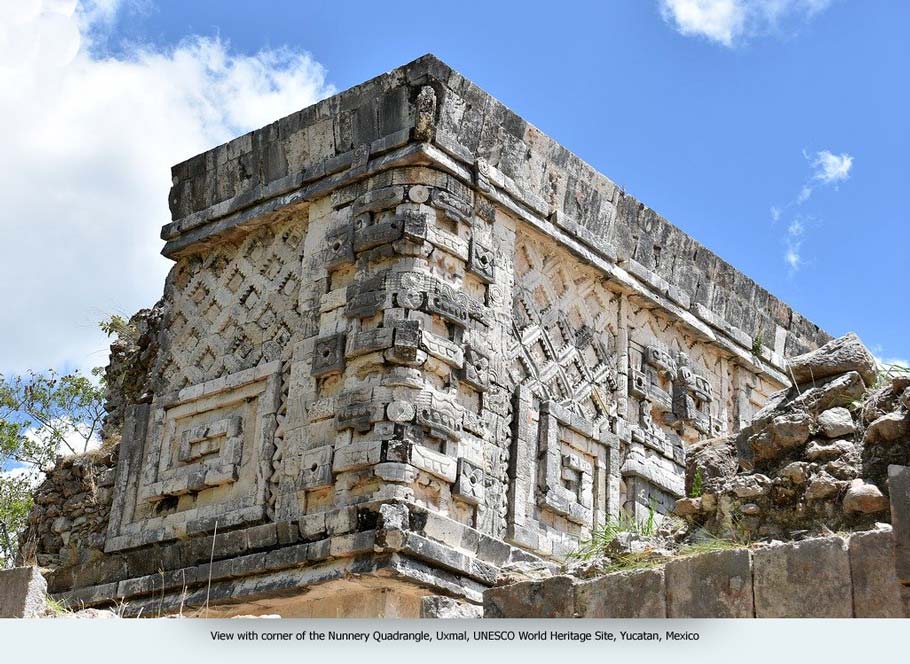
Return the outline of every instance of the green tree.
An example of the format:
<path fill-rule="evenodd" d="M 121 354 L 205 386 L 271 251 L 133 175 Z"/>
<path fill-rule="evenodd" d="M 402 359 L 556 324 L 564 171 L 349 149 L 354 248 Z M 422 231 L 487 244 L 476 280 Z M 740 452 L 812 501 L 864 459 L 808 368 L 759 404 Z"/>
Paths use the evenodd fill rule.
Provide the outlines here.
<path fill-rule="evenodd" d="M 0 568 L 12 566 L 18 546 L 18 534 L 23 527 L 32 504 L 31 492 L 40 479 L 42 472 L 51 468 L 58 456 L 84 453 L 97 441 L 104 414 L 104 389 L 90 379 L 77 373 L 63 374 L 51 371 L 41 374 L 30 372 L 26 376 L 5 377 L 0 374 Z"/>

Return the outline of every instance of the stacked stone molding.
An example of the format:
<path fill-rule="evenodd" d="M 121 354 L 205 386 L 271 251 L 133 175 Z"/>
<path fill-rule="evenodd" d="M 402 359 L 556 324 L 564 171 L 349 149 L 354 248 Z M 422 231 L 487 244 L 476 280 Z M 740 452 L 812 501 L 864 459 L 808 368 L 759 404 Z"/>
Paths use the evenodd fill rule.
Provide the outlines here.
<path fill-rule="evenodd" d="M 52 591 L 88 605 L 121 600 L 129 607 L 168 610 L 208 600 L 248 613 L 286 602 L 285 615 L 310 615 L 319 608 L 350 616 L 351 606 L 393 607 L 376 593 L 393 593 L 395 615 L 420 615 L 427 594 L 476 603 L 504 564 L 562 560 L 599 525 L 623 511 L 636 517 L 669 512 L 684 494 L 686 446 L 742 429 L 773 392 L 789 384 L 784 357 L 815 348 L 830 337 L 441 62 L 429 55 L 173 167 L 172 222 L 163 227 L 164 255 L 174 261 L 160 304 L 142 318 L 140 338 L 118 351 L 111 370 L 126 386 L 110 400 L 122 436 L 103 557 L 90 566 L 67 563 L 49 576 Z M 346 604 L 324 602 L 344 588 Z M 212 544 L 221 554 L 209 565 Z"/>

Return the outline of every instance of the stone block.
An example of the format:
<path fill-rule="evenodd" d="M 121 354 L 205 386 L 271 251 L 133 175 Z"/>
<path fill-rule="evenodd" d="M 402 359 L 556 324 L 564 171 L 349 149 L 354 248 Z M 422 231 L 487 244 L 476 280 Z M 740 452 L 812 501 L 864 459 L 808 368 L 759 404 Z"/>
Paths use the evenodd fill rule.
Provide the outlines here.
<path fill-rule="evenodd" d="M 891 465 L 888 469 L 888 484 L 890 496 L 891 512 L 896 561 L 896 571 L 899 581 L 905 585 L 910 585 L 910 466 Z"/>
<path fill-rule="evenodd" d="M 474 619 L 483 617 L 483 607 L 443 596 L 431 595 L 422 598 L 420 617 L 435 619 Z"/>
<path fill-rule="evenodd" d="M 667 618 L 751 618 L 754 614 L 752 586 L 751 553 L 747 548 L 707 553 L 675 560 L 668 563 L 665 570 Z"/>
<path fill-rule="evenodd" d="M 6 570 L 0 570 L 0 618 L 30 618 L 41 617 L 46 610 L 47 584 L 37 567 L 19 567 Z"/>
<path fill-rule="evenodd" d="M 815 350 L 788 360 L 788 368 L 792 379 L 797 385 L 809 383 L 828 377 L 854 371 L 858 372 L 866 384 L 871 386 L 875 382 L 877 366 L 874 356 L 867 350 L 855 333 L 849 333 L 839 338 L 834 339 Z"/>
<path fill-rule="evenodd" d="M 540 581 L 528 581 L 490 589 L 484 592 L 483 599 L 484 618 L 564 618 L 575 617 L 575 579 L 567 576 L 558 576 Z"/>
<path fill-rule="evenodd" d="M 646 618 L 667 618 L 667 608 L 665 598 L 665 575 L 663 569 L 646 569 L 636 571 L 612 573 L 596 579 L 579 583 L 575 590 L 575 613 L 581 618 L 610 618 L 623 619 Z"/>
<path fill-rule="evenodd" d="M 890 618 L 905 617 L 900 595 L 900 588 L 895 569 L 895 554 L 893 533 L 889 530 L 855 533 L 849 540 L 849 554 L 853 594 L 854 616 L 860 618 Z"/>
<path fill-rule="evenodd" d="M 850 578 L 850 564 L 845 542 L 841 537 L 827 537 L 774 546 L 758 550 L 753 553 L 753 575 L 755 614 L 757 618 L 783 618 L 790 617 L 823 618 L 852 617 L 852 590 Z"/>

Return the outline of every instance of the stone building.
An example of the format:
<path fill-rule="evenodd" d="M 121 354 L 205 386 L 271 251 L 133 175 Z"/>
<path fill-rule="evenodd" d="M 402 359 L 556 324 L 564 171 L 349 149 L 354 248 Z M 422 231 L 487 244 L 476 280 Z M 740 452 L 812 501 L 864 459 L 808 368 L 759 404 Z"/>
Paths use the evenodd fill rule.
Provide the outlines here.
<path fill-rule="evenodd" d="M 163 228 L 164 255 L 175 262 L 165 284 L 153 360 L 142 365 L 149 393 L 127 404 L 103 555 L 58 569 L 49 582 L 72 603 L 125 602 L 129 612 L 167 612 L 208 604 L 213 615 L 263 612 L 294 616 L 418 616 L 423 595 L 444 595 L 476 604 L 504 565 L 523 560 L 564 558 L 597 525 L 623 510 L 642 519 L 649 511 L 666 512 L 683 493 L 686 443 L 737 430 L 786 379 L 782 358 L 817 347 L 828 335 L 433 56 L 424 57 L 177 165 L 169 201 L 174 220 Z"/>

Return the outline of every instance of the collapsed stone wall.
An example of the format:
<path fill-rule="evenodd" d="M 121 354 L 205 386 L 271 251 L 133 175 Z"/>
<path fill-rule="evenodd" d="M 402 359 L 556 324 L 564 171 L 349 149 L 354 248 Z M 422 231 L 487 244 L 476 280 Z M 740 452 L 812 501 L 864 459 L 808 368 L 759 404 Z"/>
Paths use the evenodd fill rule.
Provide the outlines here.
<path fill-rule="evenodd" d="M 109 362 L 105 370 L 105 417 L 100 434 L 102 444 L 101 449 L 78 455 L 58 458 L 54 466 L 46 470 L 44 479 L 34 492 L 34 505 L 20 539 L 19 559 L 26 564 L 35 563 L 44 568 L 55 569 L 88 563 L 103 556 L 113 496 L 113 486 L 119 450 L 119 442 L 127 404 L 144 402 L 150 399 L 151 370 L 158 352 L 162 311 L 160 303 L 149 309 L 142 309 L 133 315 L 110 346 Z"/>
<path fill-rule="evenodd" d="M 722 536 L 787 539 L 830 530 L 855 530 L 870 527 L 877 521 L 890 521 L 887 474 L 888 465 L 907 465 L 910 460 L 910 374 L 879 380 L 875 359 L 852 333 L 789 361 L 795 385 L 774 395 L 749 426 L 736 435 L 697 443 L 690 448 L 687 463 L 687 483 L 690 497 L 677 501 L 676 512 L 690 521 L 693 529 L 702 527 Z"/>
<path fill-rule="evenodd" d="M 131 317 L 127 324 L 110 346 L 109 362 L 105 370 L 106 397 L 105 408 L 107 414 L 101 432 L 101 439 L 107 442 L 119 436 L 124 422 L 126 407 L 130 404 L 145 403 L 151 400 L 151 370 L 155 363 L 159 348 L 159 336 L 162 319 L 162 302 L 151 308 L 140 310 Z"/>
<path fill-rule="evenodd" d="M 26 528 L 20 537 L 20 559 L 23 564 L 36 564 L 44 568 L 65 568 L 92 563 L 103 556 L 112 500 L 115 468 L 117 463 L 118 445 L 113 445 L 85 454 L 62 458 L 47 472 L 44 480 L 34 492 L 34 505 L 29 515 Z"/>

